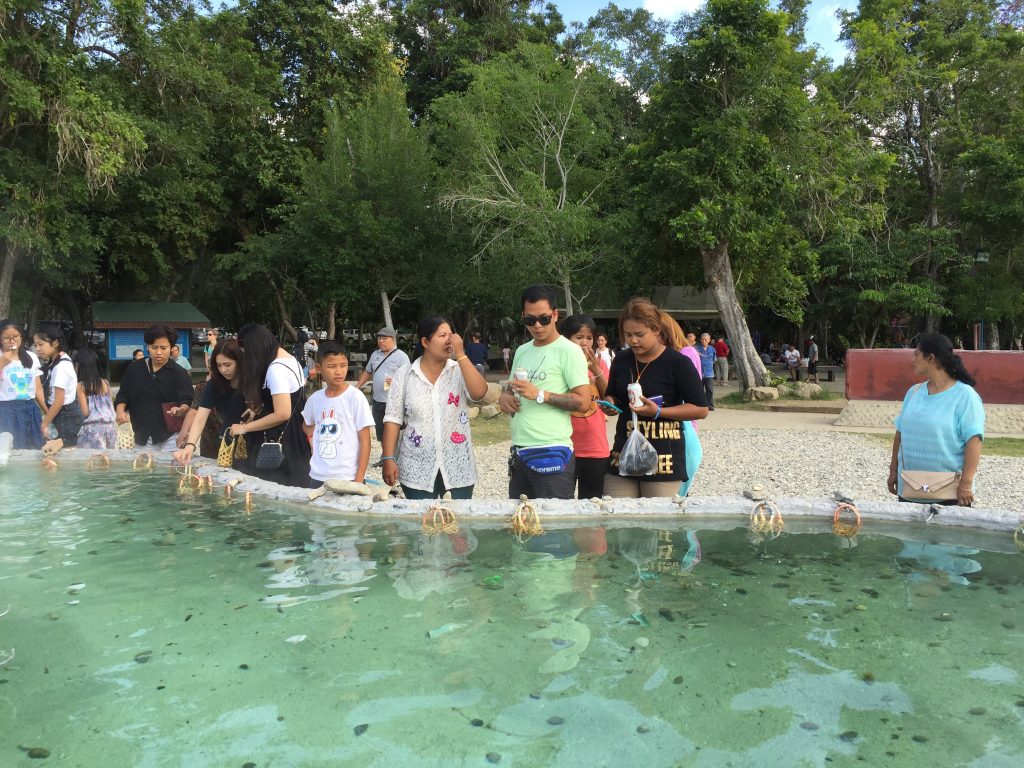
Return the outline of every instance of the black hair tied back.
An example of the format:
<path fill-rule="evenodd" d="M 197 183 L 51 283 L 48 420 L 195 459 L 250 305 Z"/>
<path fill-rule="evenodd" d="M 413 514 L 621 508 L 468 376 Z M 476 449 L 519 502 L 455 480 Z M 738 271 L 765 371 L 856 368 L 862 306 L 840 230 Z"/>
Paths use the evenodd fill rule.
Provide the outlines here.
<path fill-rule="evenodd" d="M 917 348 L 923 355 L 930 355 L 934 357 L 938 365 L 953 378 L 970 386 L 975 386 L 975 379 L 966 369 L 959 355 L 955 353 L 952 343 L 945 335 L 937 333 L 928 333 L 920 336 L 918 341 Z"/>

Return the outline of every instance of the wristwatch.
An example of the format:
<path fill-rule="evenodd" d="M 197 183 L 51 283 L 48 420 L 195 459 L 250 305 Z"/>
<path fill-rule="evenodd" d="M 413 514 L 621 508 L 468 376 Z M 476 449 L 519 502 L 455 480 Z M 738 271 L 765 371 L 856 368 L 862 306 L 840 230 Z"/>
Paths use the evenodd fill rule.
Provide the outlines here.
<path fill-rule="evenodd" d="M 538 393 L 536 397 L 536 402 L 539 404 L 543 404 L 545 401 L 545 394 L 543 390 L 538 390 Z"/>

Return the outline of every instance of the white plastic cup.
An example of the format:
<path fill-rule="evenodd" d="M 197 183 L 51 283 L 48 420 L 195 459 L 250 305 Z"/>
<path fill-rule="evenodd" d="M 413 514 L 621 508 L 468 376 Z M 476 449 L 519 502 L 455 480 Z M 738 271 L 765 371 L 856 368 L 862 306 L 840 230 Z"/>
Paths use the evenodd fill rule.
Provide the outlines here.
<path fill-rule="evenodd" d="M 529 374 L 527 369 L 523 368 L 516 368 L 513 374 L 514 380 L 519 381 L 527 381 L 529 378 Z M 516 397 L 521 399 L 521 395 L 518 393 L 516 393 Z"/>
<path fill-rule="evenodd" d="M 637 382 L 632 382 L 627 386 L 628 402 L 631 407 L 640 407 L 643 405 L 642 396 L 642 386 Z"/>

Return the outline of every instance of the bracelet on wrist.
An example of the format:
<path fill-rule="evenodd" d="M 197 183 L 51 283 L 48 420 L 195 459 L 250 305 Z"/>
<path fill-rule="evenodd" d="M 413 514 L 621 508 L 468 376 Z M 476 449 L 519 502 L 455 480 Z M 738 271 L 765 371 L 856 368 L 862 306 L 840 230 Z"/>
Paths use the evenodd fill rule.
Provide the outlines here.
<path fill-rule="evenodd" d="M 468 359 L 468 355 L 464 354 L 454 359 L 456 362 L 460 362 L 465 359 Z"/>
<path fill-rule="evenodd" d="M 192 447 L 193 451 L 197 449 L 197 445 L 195 443 L 191 442 L 186 442 L 183 447 L 183 448 L 188 447 Z"/>
<path fill-rule="evenodd" d="M 662 409 L 662 405 L 658 404 L 656 413 L 653 418 L 655 419 L 653 420 L 659 420 Z"/>
<path fill-rule="evenodd" d="M 397 464 L 397 460 L 395 456 L 382 456 L 380 461 L 395 461 Z"/>

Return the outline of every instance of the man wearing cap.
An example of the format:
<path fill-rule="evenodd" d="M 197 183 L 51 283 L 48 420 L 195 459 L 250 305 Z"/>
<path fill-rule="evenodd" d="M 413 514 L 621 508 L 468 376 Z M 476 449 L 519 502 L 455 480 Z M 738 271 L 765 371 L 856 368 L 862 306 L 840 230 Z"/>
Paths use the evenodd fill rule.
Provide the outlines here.
<path fill-rule="evenodd" d="M 808 363 L 808 381 L 813 380 L 814 383 L 820 383 L 818 378 L 817 369 L 817 365 L 819 357 L 819 350 L 814 334 L 809 337 L 810 342 L 807 353 Z"/>
<path fill-rule="evenodd" d="M 372 401 L 371 408 L 374 420 L 377 440 L 381 442 L 383 431 L 383 421 L 389 390 L 393 379 L 403 367 L 410 365 L 410 360 L 405 352 L 397 348 L 397 335 L 395 329 L 386 325 L 377 332 L 378 349 L 370 357 L 356 384 L 357 388 L 361 388 L 372 378 Z"/>

